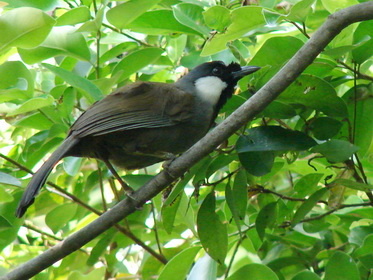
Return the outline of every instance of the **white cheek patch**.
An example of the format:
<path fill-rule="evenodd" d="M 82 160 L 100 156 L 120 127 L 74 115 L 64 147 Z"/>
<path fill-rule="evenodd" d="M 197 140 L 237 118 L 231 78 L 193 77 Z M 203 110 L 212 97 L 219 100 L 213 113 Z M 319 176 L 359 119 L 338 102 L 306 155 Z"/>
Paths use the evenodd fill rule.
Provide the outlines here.
<path fill-rule="evenodd" d="M 197 93 L 199 97 L 208 102 L 214 105 L 217 104 L 218 101 L 223 90 L 227 87 L 227 83 L 226 83 L 219 78 L 214 76 L 210 76 L 206 77 L 203 77 L 196 80 L 195 85 Z"/>

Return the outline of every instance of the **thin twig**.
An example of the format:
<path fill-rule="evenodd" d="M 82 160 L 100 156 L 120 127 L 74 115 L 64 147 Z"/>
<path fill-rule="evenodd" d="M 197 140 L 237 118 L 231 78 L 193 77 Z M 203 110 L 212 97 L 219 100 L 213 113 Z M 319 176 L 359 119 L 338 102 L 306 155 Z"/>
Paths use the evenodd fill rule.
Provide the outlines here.
<path fill-rule="evenodd" d="M 357 78 L 361 79 L 370 80 L 368 81 L 373 81 L 373 77 L 362 73 L 358 71 L 352 67 L 342 61 L 338 59 L 337 62 L 343 66 L 342 68 L 345 68 L 357 74 Z"/>
<path fill-rule="evenodd" d="M 258 186 L 249 188 L 249 191 L 256 192 L 265 193 L 269 193 L 277 196 L 283 199 L 291 201 L 298 201 L 303 202 L 307 200 L 308 199 L 302 198 L 296 198 L 287 196 L 271 190 L 264 188 L 263 186 L 257 185 Z M 316 203 L 318 203 L 327 205 L 328 203 L 327 201 L 321 200 Z"/>
<path fill-rule="evenodd" d="M 293 21 L 287 20 L 287 21 L 295 26 L 307 39 L 310 39 L 310 37 L 307 33 L 305 28 L 305 24 L 303 23 L 302 22 L 302 27 L 297 24 L 297 23 Z"/>
<path fill-rule="evenodd" d="M 218 180 L 214 182 L 207 182 L 201 185 L 208 186 L 215 186 L 222 182 L 231 177 L 240 170 L 241 170 L 241 167 L 231 172 L 225 176 Z"/>
<path fill-rule="evenodd" d="M 233 264 L 234 259 L 237 254 L 239 247 L 244 239 L 248 236 L 245 235 L 244 236 L 240 236 L 240 238 L 238 240 L 233 253 L 228 266 L 224 276 L 225 280 L 228 277 L 230 270 Z"/>
<path fill-rule="evenodd" d="M 105 197 L 104 193 L 104 189 L 103 180 L 102 171 L 99 165 L 99 161 L 97 160 L 96 159 L 98 173 L 99 177 L 99 184 L 101 196 L 102 204 L 103 208 L 106 213 L 107 209 L 107 206 Z"/>

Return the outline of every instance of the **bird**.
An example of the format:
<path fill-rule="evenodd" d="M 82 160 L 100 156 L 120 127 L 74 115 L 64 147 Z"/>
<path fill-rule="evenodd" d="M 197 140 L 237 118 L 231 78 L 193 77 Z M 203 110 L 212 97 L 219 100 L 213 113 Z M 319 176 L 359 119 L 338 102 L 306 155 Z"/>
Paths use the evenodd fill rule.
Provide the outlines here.
<path fill-rule="evenodd" d="M 79 116 L 70 128 L 66 137 L 62 143 L 43 164 L 30 180 L 16 210 L 16 216 L 20 218 L 24 215 L 28 207 L 33 204 L 35 197 L 45 183 L 54 166 L 63 158 L 68 156 L 94 158 L 103 161 L 129 194 L 133 190 L 123 182 L 112 165 L 127 170 L 140 169 L 173 157 L 187 150 L 207 133 L 213 125 L 220 110 L 232 95 L 239 80 L 244 77 L 259 70 L 258 66 L 241 66 L 234 62 L 226 65 L 223 61 L 210 61 L 197 66 L 174 83 L 146 82 L 136 82 L 123 86 L 95 103 Z"/>

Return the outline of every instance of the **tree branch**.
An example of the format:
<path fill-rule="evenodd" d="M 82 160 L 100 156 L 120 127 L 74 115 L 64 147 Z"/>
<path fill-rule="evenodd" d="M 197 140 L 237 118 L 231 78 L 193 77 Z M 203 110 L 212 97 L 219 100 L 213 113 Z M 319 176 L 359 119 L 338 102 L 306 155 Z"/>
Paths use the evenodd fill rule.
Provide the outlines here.
<path fill-rule="evenodd" d="M 127 198 L 119 203 L 110 210 L 106 212 L 84 228 L 76 232 L 55 246 L 10 272 L 0 279 L 7 280 L 28 279 L 50 266 L 59 260 L 75 251 L 135 211 L 143 204 L 155 196 L 181 175 L 225 140 L 249 120 L 262 110 L 293 82 L 327 45 L 330 41 L 346 27 L 355 22 L 373 19 L 373 1 L 369 1 L 343 9 L 329 16 L 325 23 L 316 31 L 310 39 L 278 73 L 252 97 L 234 112 L 224 121 L 186 152 L 170 164 L 167 169 L 161 172 L 132 195 L 135 200 Z"/>

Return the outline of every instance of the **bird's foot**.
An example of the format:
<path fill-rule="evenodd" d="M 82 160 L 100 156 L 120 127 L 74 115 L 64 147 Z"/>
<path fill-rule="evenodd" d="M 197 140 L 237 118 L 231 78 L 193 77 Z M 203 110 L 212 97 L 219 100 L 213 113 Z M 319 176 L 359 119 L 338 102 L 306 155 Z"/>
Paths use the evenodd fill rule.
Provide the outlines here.
<path fill-rule="evenodd" d="M 176 156 L 174 154 L 168 153 L 168 159 L 164 161 L 164 163 L 162 165 L 163 170 L 172 178 L 175 179 L 179 177 L 179 176 L 173 174 L 169 167 L 170 167 L 171 163 L 176 159 Z"/>

